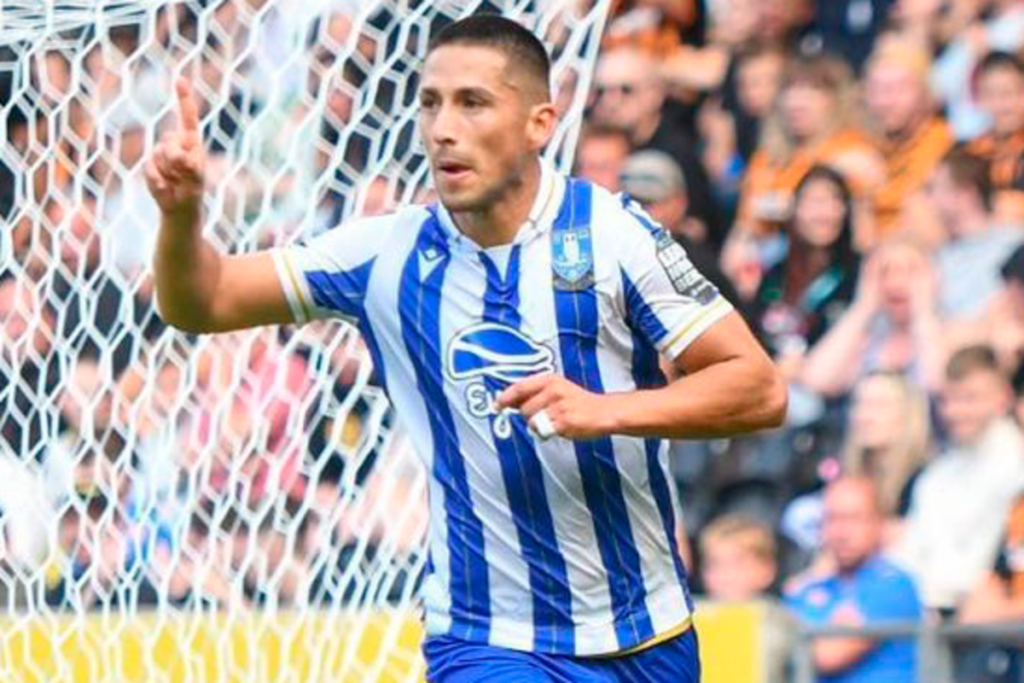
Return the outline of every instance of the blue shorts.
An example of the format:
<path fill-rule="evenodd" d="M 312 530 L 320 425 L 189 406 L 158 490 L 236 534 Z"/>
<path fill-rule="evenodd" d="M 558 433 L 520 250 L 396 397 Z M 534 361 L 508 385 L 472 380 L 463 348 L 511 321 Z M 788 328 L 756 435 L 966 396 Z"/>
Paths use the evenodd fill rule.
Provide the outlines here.
<path fill-rule="evenodd" d="M 690 628 L 679 636 L 637 653 L 621 657 L 582 658 L 524 652 L 484 645 L 468 643 L 445 636 L 429 638 L 423 647 L 427 665 L 427 681 L 434 683 L 700 683 L 700 667 L 697 637 L 694 629 Z"/>

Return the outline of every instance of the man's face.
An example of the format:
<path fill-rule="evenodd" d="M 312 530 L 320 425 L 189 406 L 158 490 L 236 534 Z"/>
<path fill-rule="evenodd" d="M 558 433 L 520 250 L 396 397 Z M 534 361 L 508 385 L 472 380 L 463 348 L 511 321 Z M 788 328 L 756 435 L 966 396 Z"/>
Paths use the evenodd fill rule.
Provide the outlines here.
<path fill-rule="evenodd" d="M 758 0 L 756 9 L 758 21 L 757 30 L 758 35 L 769 40 L 778 40 L 783 38 L 797 27 L 806 18 L 807 8 L 806 0 Z"/>
<path fill-rule="evenodd" d="M 947 429 L 954 442 L 961 445 L 969 445 L 975 443 L 985 432 L 994 420 L 1008 413 L 1011 402 L 1011 393 L 1005 380 L 994 372 L 980 369 L 969 373 L 959 380 L 948 382 L 943 393 L 941 403 L 941 414 Z"/>
<path fill-rule="evenodd" d="M 893 136 L 905 133 L 923 112 L 927 111 L 928 103 L 927 92 L 923 83 L 914 75 L 910 69 L 891 62 L 881 62 L 871 66 L 868 72 L 865 86 L 866 102 L 871 115 L 884 134 Z"/>
<path fill-rule="evenodd" d="M 769 53 L 747 60 L 739 69 L 737 75 L 739 99 L 747 113 L 759 117 L 767 115 L 778 92 L 783 71 L 783 61 L 781 55 L 773 53 Z"/>
<path fill-rule="evenodd" d="M 479 211 L 491 206 L 511 188 L 520 183 L 523 171 L 547 142 L 549 132 L 541 130 L 537 118 L 538 105 L 542 106 L 535 95 L 531 97 L 527 76 L 513 74 L 505 54 L 489 47 L 466 45 L 449 45 L 435 49 L 426 59 L 420 91 L 420 129 L 430 163 L 437 192 L 445 206 L 452 211 Z"/>
<path fill-rule="evenodd" d="M 857 567 L 876 552 L 880 546 L 883 527 L 881 516 L 876 508 L 870 488 L 861 482 L 841 481 L 830 488 L 825 494 L 822 534 L 823 544 L 841 570 L 849 570 Z"/>
<path fill-rule="evenodd" d="M 988 70 L 981 78 L 978 84 L 979 105 L 992 116 L 993 131 L 998 135 L 1011 135 L 1024 129 L 1024 76 L 1011 67 L 1001 67 Z"/>
<path fill-rule="evenodd" d="M 870 449 L 885 449 L 897 442 L 906 426 L 906 413 L 900 388 L 894 380 L 884 376 L 872 376 L 862 380 L 855 390 L 850 418 L 851 435 L 858 447 Z"/>
<path fill-rule="evenodd" d="M 611 51 L 599 61 L 594 86 L 597 98 L 593 110 L 593 117 L 597 122 L 626 130 L 631 136 L 635 136 L 643 123 L 658 115 L 662 106 L 664 97 L 663 89 L 654 79 L 654 66 L 642 55 L 629 50 Z"/>
<path fill-rule="evenodd" d="M 25 335 L 29 328 L 29 317 L 31 313 L 32 302 L 27 290 L 19 287 L 16 280 L 10 279 L 0 283 L 0 329 L 1 338 L 7 343 L 14 344 Z"/>
<path fill-rule="evenodd" d="M 687 198 L 681 191 L 666 198 L 655 201 L 648 201 L 642 202 L 644 208 L 657 223 L 674 234 L 682 233 L 688 205 Z"/>
<path fill-rule="evenodd" d="M 34 349 L 40 353 L 45 353 L 49 345 L 49 336 L 42 332 L 50 330 L 52 321 L 47 314 L 40 310 L 40 304 L 34 291 L 26 284 L 19 285 L 16 280 L 7 280 L 0 283 L 0 357 L 16 363 L 25 358 Z"/>
<path fill-rule="evenodd" d="M 926 256 L 909 245 L 894 244 L 885 249 L 879 256 L 881 262 L 879 280 L 882 308 L 889 317 L 898 324 L 908 324 L 912 314 L 912 297 L 916 284 L 929 278 L 931 266 Z"/>
<path fill-rule="evenodd" d="M 929 181 L 927 188 L 929 198 L 942 225 L 949 235 L 956 237 L 960 234 L 964 224 L 962 217 L 972 201 L 972 193 L 956 183 L 949 168 L 946 164 L 942 164 L 937 167 Z"/>
<path fill-rule="evenodd" d="M 788 132 L 799 139 L 813 138 L 828 126 L 831 118 L 834 114 L 831 96 L 823 89 L 804 83 L 793 83 L 782 92 L 781 101 L 782 113 Z"/>
<path fill-rule="evenodd" d="M 630 152 L 628 141 L 621 137 L 609 136 L 594 136 L 585 138 L 579 148 L 577 155 L 577 174 L 581 177 L 589 180 L 613 192 L 617 192 L 620 188 L 620 174 Z"/>

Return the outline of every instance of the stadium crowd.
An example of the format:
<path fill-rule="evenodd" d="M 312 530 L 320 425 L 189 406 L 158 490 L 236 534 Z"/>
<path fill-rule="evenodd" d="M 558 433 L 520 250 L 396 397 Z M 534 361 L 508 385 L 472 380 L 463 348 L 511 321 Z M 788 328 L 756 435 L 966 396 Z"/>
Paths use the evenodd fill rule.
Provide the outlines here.
<path fill-rule="evenodd" d="M 578 94 L 587 101 L 574 172 L 634 198 L 686 248 L 692 259 L 744 315 L 791 383 L 790 413 L 784 429 L 751 437 L 674 444 L 673 459 L 685 521 L 681 534 L 698 594 L 726 602 L 774 595 L 810 623 L 862 624 L 889 619 L 1024 621 L 1024 0 L 616 0 L 588 93 L 575 93 L 585 74 L 564 70 L 555 96 L 564 111 Z M 160 215 L 145 188 L 141 161 L 170 116 L 170 64 L 189 69 L 199 93 L 210 158 L 209 229 L 227 249 L 270 245 L 430 195 L 407 177 L 419 159 L 409 118 L 388 119 L 414 102 L 410 61 L 393 60 L 397 80 L 368 87 L 369 71 L 402 51 L 390 2 L 360 25 L 344 1 L 292 18 L 258 0 L 209 1 L 203 20 L 183 8 L 162 11 L 153 26 L 127 25 L 68 37 L 84 48 L 33 52 L 26 81 L 0 68 L 0 106 L 7 123 L 0 161 L 0 210 L 11 258 L 0 265 L 0 505 L 5 521 L 0 580 L 10 610 L 29 602 L 76 609 L 130 603 L 284 605 L 395 600 L 414 592 L 425 561 L 419 548 L 426 517 L 424 478 L 385 407 L 357 332 L 324 324 L 198 339 L 165 329 L 154 307 L 148 260 Z M 911 680 L 912 656 L 902 645 L 826 640 L 814 651 L 818 669 L 850 680 Z M 987 645 L 964 654 L 960 681 L 1020 680 L 1021 651 Z M 552 23 L 547 38 L 557 51 L 565 45 L 563 27 Z M 398 160 L 388 173 L 364 173 L 388 154 Z M 37 519 L 53 519 L 50 543 L 34 532 Z"/>

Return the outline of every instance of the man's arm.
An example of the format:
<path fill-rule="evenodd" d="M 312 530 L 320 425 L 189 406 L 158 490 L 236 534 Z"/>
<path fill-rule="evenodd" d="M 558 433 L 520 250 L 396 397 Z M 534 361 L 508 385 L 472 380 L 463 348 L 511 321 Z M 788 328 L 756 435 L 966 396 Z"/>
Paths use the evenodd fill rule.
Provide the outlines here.
<path fill-rule="evenodd" d="M 176 327 L 194 333 L 226 331 L 259 325 L 292 322 L 292 316 L 272 259 L 268 253 L 234 256 L 221 255 L 202 235 L 202 199 L 205 177 L 205 156 L 200 130 L 198 109 L 189 82 L 180 78 L 176 85 L 179 108 L 179 128 L 165 135 L 146 164 L 146 175 L 149 188 L 161 211 L 161 222 L 154 261 L 157 304 L 164 321 Z"/>
<path fill-rule="evenodd" d="M 500 408 L 518 408 L 528 420 L 542 410 L 548 415 L 556 432 L 565 438 L 590 438 L 612 434 L 674 438 L 705 438 L 739 433 L 779 426 L 785 417 L 787 398 L 785 383 L 740 316 L 733 311 L 704 332 L 675 359 L 675 366 L 684 373 L 683 377 L 662 388 L 624 393 L 594 394 L 557 375 L 542 375 L 519 382 L 503 392 L 498 401 Z"/>
<path fill-rule="evenodd" d="M 852 667 L 876 648 L 878 644 L 870 639 L 854 637 L 845 637 L 841 638 L 818 638 L 813 647 L 813 656 L 816 670 L 819 674 L 830 675 L 841 673 Z"/>

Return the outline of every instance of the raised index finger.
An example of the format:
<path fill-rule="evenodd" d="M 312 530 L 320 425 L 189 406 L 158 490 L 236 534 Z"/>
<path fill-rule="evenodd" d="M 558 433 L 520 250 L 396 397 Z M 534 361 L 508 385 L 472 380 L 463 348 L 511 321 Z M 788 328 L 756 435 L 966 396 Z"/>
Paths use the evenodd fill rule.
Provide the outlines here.
<path fill-rule="evenodd" d="M 198 107 L 194 98 L 190 83 L 185 77 L 179 77 L 176 82 L 176 89 L 178 101 L 179 115 L 180 124 L 185 131 L 198 134 L 199 130 L 199 120 Z"/>
<path fill-rule="evenodd" d="M 555 375 L 544 373 L 521 380 L 504 390 L 497 398 L 497 405 L 498 409 L 517 408 L 544 389 L 553 379 Z"/>

